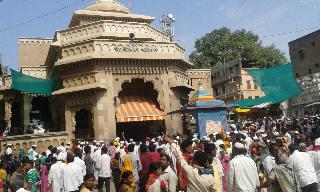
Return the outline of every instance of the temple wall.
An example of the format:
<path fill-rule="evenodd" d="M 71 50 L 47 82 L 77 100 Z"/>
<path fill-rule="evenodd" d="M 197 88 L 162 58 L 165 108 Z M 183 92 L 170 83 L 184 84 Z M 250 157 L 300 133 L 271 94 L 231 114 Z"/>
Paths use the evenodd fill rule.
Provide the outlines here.
<path fill-rule="evenodd" d="M 5 139 L 1 141 L 1 145 L 2 151 L 4 151 L 6 146 L 6 143 L 11 144 L 13 144 L 14 148 L 13 153 L 17 155 L 18 154 L 20 149 L 23 148 L 26 154 L 28 151 L 32 146 L 33 145 L 37 145 L 37 152 L 40 153 L 45 152 L 48 147 L 48 146 L 53 145 L 51 146 L 58 147 L 63 141 L 66 145 L 67 142 L 71 142 L 71 137 L 65 132 L 61 132 L 57 133 L 49 133 L 36 135 L 32 134 L 17 136 L 9 136 L 7 139 L 7 143 Z"/>
<path fill-rule="evenodd" d="M 20 68 L 27 67 L 37 67 L 44 66 L 46 62 L 49 52 L 50 47 L 51 45 L 52 39 L 29 38 L 20 38 L 19 41 L 19 56 L 18 60 Z"/>

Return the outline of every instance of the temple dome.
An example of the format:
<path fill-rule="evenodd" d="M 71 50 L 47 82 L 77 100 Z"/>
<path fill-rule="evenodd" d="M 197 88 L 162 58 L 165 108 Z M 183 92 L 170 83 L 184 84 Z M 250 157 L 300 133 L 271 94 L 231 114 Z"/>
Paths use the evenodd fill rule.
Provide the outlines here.
<path fill-rule="evenodd" d="M 123 13 L 128 14 L 130 13 L 130 10 L 126 7 L 120 3 L 117 2 L 112 0 L 98 0 L 98 1 L 87 7 L 86 10 L 95 11 L 113 12 Z"/>

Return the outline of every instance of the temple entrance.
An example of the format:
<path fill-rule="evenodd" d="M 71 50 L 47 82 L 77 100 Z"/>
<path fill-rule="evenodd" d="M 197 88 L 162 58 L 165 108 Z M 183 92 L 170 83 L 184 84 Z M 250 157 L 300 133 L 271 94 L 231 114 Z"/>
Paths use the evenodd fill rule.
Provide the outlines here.
<path fill-rule="evenodd" d="M 35 133 L 35 130 L 40 131 L 39 133 L 50 131 L 52 130 L 52 119 L 51 112 L 49 106 L 49 101 L 47 97 L 37 96 L 39 97 L 34 97 L 31 102 L 31 107 L 32 105 L 31 111 L 29 115 L 30 119 L 30 123 L 28 127 L 27 133 Z"/>
<path fill-rule="evenodd" d="M 161 134 L 161 132 L 165 132 L 165 122 L 164 124 L 165 114 L 160 109 L 159 104 L 157 100 L 158 96 L 158 92 L 154 88 L 153 82 L 146 82 L 142 79 L 134 79 L 130 82 L 131 83 L 127 82 L 122 85 L 122 91 L 120 92 L 116 102 L 117 104 L 116 118 L 117 124 L 117 135 L 121 136 L 122 132 L 124 132 L 126 138 L 129 139 L 141 140 L 148 136 L 153 136 L 156 134 Z"/>
<path fill-rule="evenodd" d="M 85 109 L 81 109 L 75 113 L 75 123 L 76 121 L 75 130 L 75 134 L 76 140 L 89 139 L 93 139 L 94 137 L 93 123 L 92 121 L 93 117 L 91 112 L 89 110 Z"/>

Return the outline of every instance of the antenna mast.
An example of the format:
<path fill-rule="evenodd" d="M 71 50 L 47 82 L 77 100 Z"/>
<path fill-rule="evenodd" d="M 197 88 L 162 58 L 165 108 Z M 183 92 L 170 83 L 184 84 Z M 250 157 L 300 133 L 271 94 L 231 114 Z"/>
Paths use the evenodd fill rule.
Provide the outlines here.
<path fill-rule="evenodd" d="M 163 32 L 170 36 L 171 41 L 173 41 L 173 38 L 175 34 L 173 23 L 175 22 L 175 18 L 174 18 L 173 14 L 164 14 L 160 20 L 161 28 Z"/>
<path fill-rule="evenodd" d="M 131 0 L 128 0 L 128 7 L 131 12 Z"/>

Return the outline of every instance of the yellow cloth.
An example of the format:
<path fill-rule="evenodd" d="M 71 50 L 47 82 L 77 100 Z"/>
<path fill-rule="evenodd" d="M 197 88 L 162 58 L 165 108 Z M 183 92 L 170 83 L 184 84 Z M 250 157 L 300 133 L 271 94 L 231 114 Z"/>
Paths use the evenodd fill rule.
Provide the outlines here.
<path fill-rule="evenodd" d="M 228 140 L 224 140 L 224 144 L 226 148 L 230 148 L 231 146 L 229 141 Z"/>
<path fill-rule="evenodd" d="M 117 147 L 120 145 L 120 142 L 118 141 L 114 141 L 113 144 L 116 148 Z"/>
<path fill-rule="evenodd" d="M 220 192 L 224 191 L 222 189 L 222 184 L 221 179 L 218 173 L 218 164 L 214 161 L 213 160 L 212 165 L 214 173 L 214 184 L 215 192 Z"/>
<path fill-rule="evenodd" d="M 85 188 L 84 188 L 79 192 L 91 192 L 89 189 Z"/>
<path fill-rule="evenodd" d="M 133 168 L 131 158 L 129 155 L 125 155 L 123 161 L 122 172 L 126 171 L 130 171 L 133 172 Z"/>
<path fill-rule="evenodd" d="M 7 175 L 6 171 L 4 169 L 0 169 L 0 179 L 3 181 L 6 179 Z"/>

